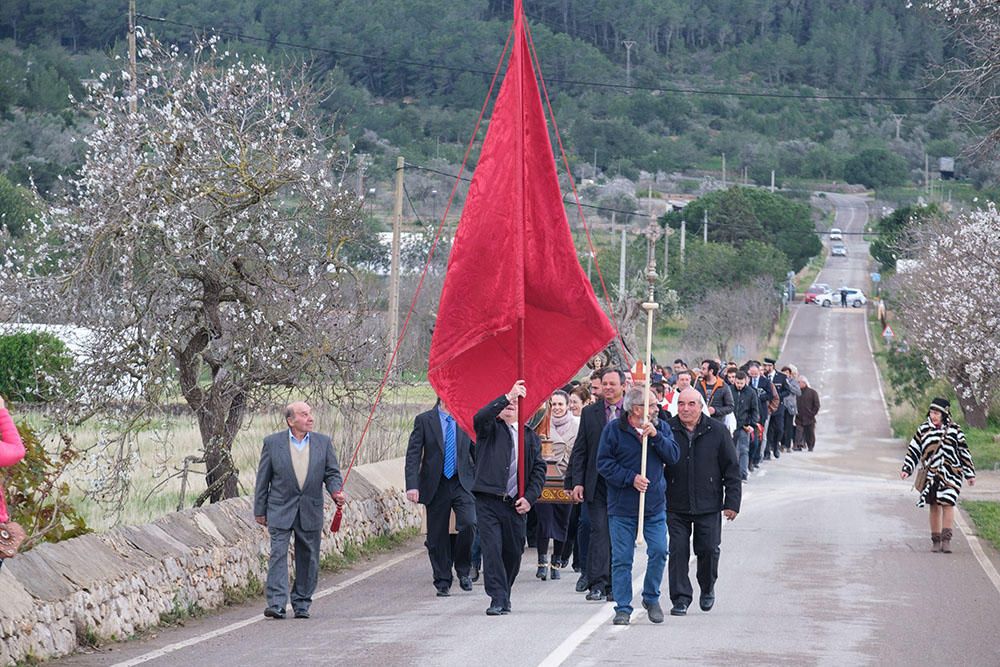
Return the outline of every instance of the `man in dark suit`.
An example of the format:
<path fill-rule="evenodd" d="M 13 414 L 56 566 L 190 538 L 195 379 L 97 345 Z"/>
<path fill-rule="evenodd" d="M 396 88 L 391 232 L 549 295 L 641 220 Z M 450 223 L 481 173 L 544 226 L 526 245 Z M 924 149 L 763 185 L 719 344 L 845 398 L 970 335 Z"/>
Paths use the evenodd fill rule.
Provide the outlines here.
<path fill-rule="evenodd" d="M 474 472 L 471 451 L 471 439 L 459 427 L 445 405 L 439 400 L 435 408 L 417 415 L 409 440 L 405 462 L 406 494 L 409 501 L 425 505 L 426 511 L 427 535 L 425 544 L 432 567 L 434 584 L 438 597 L 447 597 L 452 583 L 452 566 L 458 575 L 460 587 L 466 591 L 472 591 L 471 568 L 471 551 L 476 525 L 475 501 L 471 493 Z M 457 535 L 449 535 L 450 516 L 454 510 Z"/>
<path fill-rule="evenodd" d="M 616 369 L 606 368 L 601 372 L 603 399 L 583 409 L 579 431 L 571 456 L 570 465 L 574 487 L 572 492 L 575 502 L 585 502 L 591 526 L 587 562 L 588 601 L 605 601 L 611 592 L 610 576 L 611 554 L 606 485 L 597 468 L 597 457 L 601 434 L 606 424 L 622 414 L 624 385 L 624 374 Z"/>
<path fill-rule="evenodd" d="M 776 400 L 776 394 L 772 394 L 773 390 L 770 379 L 761 372 L 760 364 L 756 361 L 750 361 L 747 367 L 747 373 L 749 377 L 749 385 L 758 396 L 758 426 L 753 437 L 753 444 L 749 467 L 751 471 L 759 466 L 764 452 L 764 441 L 763 434 L 767 428 L 769 413 L 769 407 L 772 403 L 772 395 Z"/>
<path fill-rule="evenodd" d="M 541 455 L 541 445 L 538 436 L 528 428 L 524 429 L 525 444 L 524 451 L 525 488 L 522 496 L 518 488 L 518 424 L 517 399 L 526 395 L 524 380 L 518 380 L 508 393 L 499 397 L 479 410 L 474 418 L 476 435 L 473 491 L 482 553 L 484 587 L 492 602 L 486 612 L 490 617 L 511 613 L 511 589 L 519 570 L 525 541 L 525 516 L 541 494 L 546 475 L 546 464 Z"/>
<path fill-rule="evenodd" d="M 270 558 L 266 586 L 267 607 L 264 613 L 268 618 L 283 619 L 289 597 L 288 576 L 288 552 L 290 539 L 294 534 L 295 580 L 290 593 L 295 618 L 309 618 L 309 611 L 318 576 L 321 536 L 324 519 L 324 486 L 339 508 L 344 504 L 343 481 L 330 436 L 312 432 L 314 422 L 310 406 L 302 401 L 286 406 L 285 416 L 288 429 L 265 437 L 256 480 L 254 511 L 256 521 L 268 529 L 270 537 Z"/>
<path fill-rule="evenodd" d="M 774 370 L 775 360 L 770 358 L 764 358 L 764 374 L 770 381 L 779 399 L 777 409 L 771 410 L 767 432 L 765 454 L 763 458 L 768 461 L 773 453 L 775 459 L 780 458 L 780 442 L 783 435 L 785 418 L 784 399 L 790 392 L 787 386 L 787 377 L 782 372 Z"/>

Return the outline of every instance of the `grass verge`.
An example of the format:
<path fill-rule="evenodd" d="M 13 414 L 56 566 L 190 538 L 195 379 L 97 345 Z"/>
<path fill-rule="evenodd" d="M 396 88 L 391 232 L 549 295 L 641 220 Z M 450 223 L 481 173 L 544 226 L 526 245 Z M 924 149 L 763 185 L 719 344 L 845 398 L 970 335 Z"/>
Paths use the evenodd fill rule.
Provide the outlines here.
<path fill-rule="evenodd" d="M 401 546 L 416 536 L 420 533 L 420 527 L 413 527 L 396 532 L 371 538 L 360 544 L 352 543 L 346 544 L 343 553 L 330 553 L 321 558 L 320 563 L 321 570 L 329 572 L 339 572 L 345 570 L 364 559 L 369 559 L 377 554 L 389 552 Z"/>
<path fill-rule="evenodd" d="M 1000 550 L 1000 502 L 990 501 L 962 501 L 962 506 L 969 514 L 975 525 L 978 536 L 989 541 L 996 549 Z"/>

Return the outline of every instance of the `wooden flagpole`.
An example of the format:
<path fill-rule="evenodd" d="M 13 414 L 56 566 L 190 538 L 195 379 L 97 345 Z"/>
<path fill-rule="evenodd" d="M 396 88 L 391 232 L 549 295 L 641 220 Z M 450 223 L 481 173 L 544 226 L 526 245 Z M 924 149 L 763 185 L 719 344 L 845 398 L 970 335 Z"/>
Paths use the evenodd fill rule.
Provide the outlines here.
<path fill-rule="evenodd" d="M 519 232 L 520 250 L 520 312 L 517 322 L 517 380 L 525 379 L 525 312 L 526 236 L 525 232 L 526 212 L 526 179 L 524 136 L 524 101 L 523 78 L 521 72 L 515 72 L 517 84 L 518 114 L 517 128 L 519 152 L 519 196 L 521 211 Z M 522 397 L 517 397 L 517 428 L 518 438 L 517 447 L 518 497 L 523 497 L 525 492 L 525 428 L 528 418 L 524 411 L 524 401 Z M 523 47 L 525 42 L 522 0 L 514 0 L 514 42 L 511 60 L 523 68 L 521 59 L 528 56 Z"/>
<path fill-rule="evenodd" d="M 649 400 L 652 369 L 651 354 L 653 327 L 653 314 L 658 308 L 659 304 L 654 301 L 655 282 L 657 278 L 655 267 L 655 255 L 650 253 L 646 276 L 649 285 L 647 299 L 641 306 L 647 313 L 646 346 L 644 361 L 646 365 L 645 381 L 644 385 L 645 389 L 643 404 L 643 423 L 650 422 L 649 407 Z M 640 492 L 636 544 L 640 546 L 644 544 L 644 526 L 645 492 Z M 641 456 L 640 473 L 642 477 L 646 477 L 647 469 L 648 437 L 644 434 L 641 441 Z"/>

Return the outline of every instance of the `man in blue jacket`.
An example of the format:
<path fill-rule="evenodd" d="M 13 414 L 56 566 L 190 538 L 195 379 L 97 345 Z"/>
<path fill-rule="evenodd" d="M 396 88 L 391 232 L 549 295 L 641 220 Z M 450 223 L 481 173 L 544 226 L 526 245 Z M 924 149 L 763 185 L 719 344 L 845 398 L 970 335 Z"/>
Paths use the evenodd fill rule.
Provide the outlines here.
<path fill-rule="evenodd" d="M 629 625 L 632 610 L 632 569 L 635 541 L 637 537 L 640 493 L 645 493 L 643 537 L 647 545 L 647 564 L 642 594 L 642 603 L 652 623 L 661 623 L 665 619 L 659 601 L 661 584 L 668 551 L 667 540 L 664 465 L 676 464 L 679 459 L 679 450 L 668 428 L 664 428 L 657 416 L 659 407 L 654 394 L 641 387 L 633 387 L 625 393 L 622 416 L 607 424 L 602 433 L 598 449 L 598 470 L 606 482 L 612 556 L 611 571 L 613 596 L 616 603 L 614 625 Z M 642 437 L 647 436 L 646 476 L 641 475 Z M 648 421 L 643 413 L 648 409 Z"/>

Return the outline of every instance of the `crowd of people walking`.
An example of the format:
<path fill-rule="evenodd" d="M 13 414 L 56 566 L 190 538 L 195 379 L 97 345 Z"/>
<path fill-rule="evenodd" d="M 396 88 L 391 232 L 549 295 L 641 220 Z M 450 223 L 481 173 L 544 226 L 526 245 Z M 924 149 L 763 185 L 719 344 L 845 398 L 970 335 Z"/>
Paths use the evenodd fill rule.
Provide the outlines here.
<path fill-rule="evenodd" d="M 632 586 L 634 547 L 638 537 L 645 546 L 647 557 L 640 604 L 654 624 L 665 620 L 660 600 L 663 575 L 667 572 L 671 615 L 684 616 L 695 597 L 688 570 L 690 551 L 695 553 L 700 610 L 712 610 L 719 570 L 722 520 L 735 520 L 740 510 L 742 486 L 759 467 L 787 452 L 813 450 L 820 397 L 794 365 L 768 358 L 739 365 L 708 358 L 692 368 L 679 358 L 669 368 L 653 365 L 649 392 L 625 370 L 605 367 L 552 393 L 525 429 L 525 487 L 518 492 L 517 401 L 531 389 L 520 380 L 475 416 L 475 434 L 456 436 L 454 420 L 443 401 L 416 418 L 406 457 L 407 497 L 427 507 L 427 549 L 437 596 L 449 597 L 455 570 L 461 589 L 469 591 L 481 572 L 489 601 L 488 616 L 512 613 L 511 592 L 526 544 L 537 552 L 537 580 L 559 580 L 568 568 L 578 575 L 574 588 L 589 602 L 615 602 L 614 624 L 628 624 L 634 611 Z M 539 502 L 544 486 L 563 486 L 568 502 Z M 646 461 L 642 461 L 642 440 L 646 440 Z"/>

